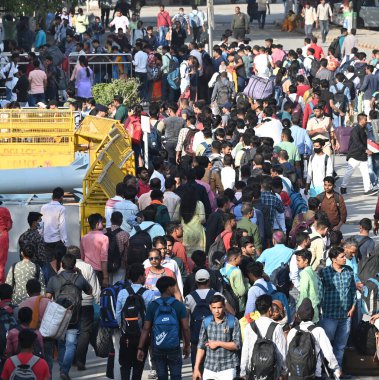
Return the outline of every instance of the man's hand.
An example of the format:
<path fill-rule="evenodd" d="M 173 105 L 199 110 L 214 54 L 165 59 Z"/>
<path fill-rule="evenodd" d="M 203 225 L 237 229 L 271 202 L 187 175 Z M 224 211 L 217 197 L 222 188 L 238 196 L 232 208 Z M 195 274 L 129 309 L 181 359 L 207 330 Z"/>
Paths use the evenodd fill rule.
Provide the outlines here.
<path fill-rule="evenodd" d="M 378 220 L 374 220 L 374 227 L 373 231 L 374 235 L 378 236 L 376 235 L 378 235 L 379 227 L 379 222 Z"/>
<path fill-rule="evenodd" d="M 104 276 L 102 283 L 102 287 L 105 288 L 109 286 L 109 278 L 107 277 L 105 278 Z"/>
<path fill-rule="evenodd" d="M 213 350 L 217 349 L 219 346 L 218 342 L 216 341 L 211 341 L 211 340 L 207 342 L 206 345 L 207 346 Z"/>
<path fill-rule="evenodd" d="M 375 314 L 377 315 L 372 316 L 370 320 L 370 323 L 373 324 L 374 324 L 377 319 L 379 319 L 379 314 Z"/>
<path fill-rule="evenodd" d="M 355 306 L 354 306 L 348 311 L 347 316 L 350 318 L 352 318 L 355 308 Z"/>
<path fill-rule="evenodd" d="M 202 378 L 201 372 L 198 370 L 200 369 L 194 368 L 193 375 L 193 380 L 201 380 Z"/>
<path fill-rule="evenodd" d="M 361 292 L 363 287 L 363 283 L 361 282 L 357 283 L 356 284 L 356 289 Z"/>
<path fill-rule="evenodd" d="M 145 354 L 143 350 L 139 349 L 138 348 L 137 355 L 137 360 L 142 362 L 144 360 Z"/>
<path fill-rule="evenodd" d="M 368 155 L 372 155 L 372 151 L 368 149 L 366 149 L 366 154 Z"/>
<path fill-rule="evenodd" d="M 185 359 L 189 357 L 190 353 L 190 346 L 184 346 L 183 349 L 183 354 Z"/>
<path fill-rule="evenodd" d="M 339 111 L 339 115 L 342 117 L 345 116 L 345 113 L 341 111 Z"/>

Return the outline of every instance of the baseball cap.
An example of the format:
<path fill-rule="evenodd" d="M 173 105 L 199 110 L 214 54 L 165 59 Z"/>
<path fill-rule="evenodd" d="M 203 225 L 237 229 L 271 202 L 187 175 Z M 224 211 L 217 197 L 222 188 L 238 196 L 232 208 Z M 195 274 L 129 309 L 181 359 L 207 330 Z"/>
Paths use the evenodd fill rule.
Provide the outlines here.
<path fill-rule="evenodd" d="M 201 269 L 196 272 L 195 279 L 196 282 L 205 282 L 209 280 L 210 276 L 209 272 L 208 271 L 204 269 Z"/>

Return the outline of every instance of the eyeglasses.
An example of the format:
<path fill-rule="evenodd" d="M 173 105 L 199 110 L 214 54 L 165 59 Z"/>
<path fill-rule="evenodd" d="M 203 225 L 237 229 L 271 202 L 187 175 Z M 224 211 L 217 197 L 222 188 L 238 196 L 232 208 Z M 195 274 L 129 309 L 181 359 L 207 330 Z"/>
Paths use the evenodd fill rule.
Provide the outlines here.
<path fill-rule="evenodd" d="M 154 257 L 149 257 L 149 261 L 158 260 L 162 259 L 161 258 L 161 257 L 156 256 Z"/>

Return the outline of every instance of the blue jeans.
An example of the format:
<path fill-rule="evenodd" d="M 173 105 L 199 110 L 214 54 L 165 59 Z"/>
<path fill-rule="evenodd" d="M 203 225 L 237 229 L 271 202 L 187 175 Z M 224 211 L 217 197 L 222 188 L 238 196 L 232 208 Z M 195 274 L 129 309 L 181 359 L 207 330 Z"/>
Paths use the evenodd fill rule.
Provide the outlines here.
<path fill-rule="evenodd" d="M 67 330 L 65 338 L 58 341 L 58 360 L 60 368 L 60 373 L 68 375 L 73 362 L 75 356 L 77 343 L 79 334 L 79 329 L 75 328 L 72 328 Z"/>
<path fill-rule="evenodd" d="M 335 128 L 342 127 L 340 126 L 344 127 L 345 125 L 345 116 L 335 115 L 333 112 L 333 123 Z"/>
<path fill-rule="evenodd" d="M 181 349 L 179 348 L 175 350 L 163 351 L 157 350 L 153 348 L 152 353 L 152 359 L 156 366 L 156 370 L 158 378 L 158 380 L 169 380 L 168 369 L 170 372 L 170 380 L 182 380 L 182 358 Z"/>
<path fill-rule="evenodd" d="M 45 94 L 43 93 L 39 93 L 41 94 L 30 94 L 28 98 L 28 102 L 30 107 L 34 107 L 39 102 L 45 102 Z"/>
<path fill-rule="evenodd" d="M 336 358 L 341 369 L 342 367 L 343 357 L 345 348 L 347 343 L 350 331 L 351 325 L 351 318 L 340 319 L 322 318 L 320 321 L 320 325 L 324 330 L 330 341 L 333 347 L 333 351 Z"/>
<path fill-rule="evenodd" d="M 6 90 L 6 99 L 7 101 L 11 101 L 12 97 L 12 90 L 7 87 L 5 88 Z"/>
<path fill-rule="evenodd" d="M 311 25 L 309 25 L 305 24 L 304 28 L 305 36 L 308 37 L 312 37 L 313 24 Z"/>
<path fill-rule="evenodd" d="M 327 20 L 320 20 L 320 31 L 321 29 L 322 42 L 324 42 L 326 41 L 326 37 L 329 31 L 329 21 Z"/>
<path fill-rule="evenodd" d="M 164 46 L 169 44 L 166 40 L 166 35 L 169 29 L 169 27 L 166 27 L 162 26 L 160 27 L 159 28 L 159 37 L 160 45 Z"/>

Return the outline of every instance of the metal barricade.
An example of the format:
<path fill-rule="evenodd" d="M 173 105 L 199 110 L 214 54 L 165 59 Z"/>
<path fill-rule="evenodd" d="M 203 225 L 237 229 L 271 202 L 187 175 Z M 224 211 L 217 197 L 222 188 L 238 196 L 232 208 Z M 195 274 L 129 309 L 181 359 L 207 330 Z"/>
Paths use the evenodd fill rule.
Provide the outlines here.
<path fill-rule="evenodd" d="M 87 54 L 71 53 L 68 58 L 69 63 L 68 66 L 68 77 L 73 79 L 73 75 L 76 65 L 78 65 L 79 56 L 83 55 L 87 58 L 89 66 L 92 70 L 94 74 L 94 84 L 101 83 L 106 83 L 110 82 L 114 79 L 129 78 L 134 76 L 132 60 L 132 56 L 130 53 L 110 54 Z"/>

